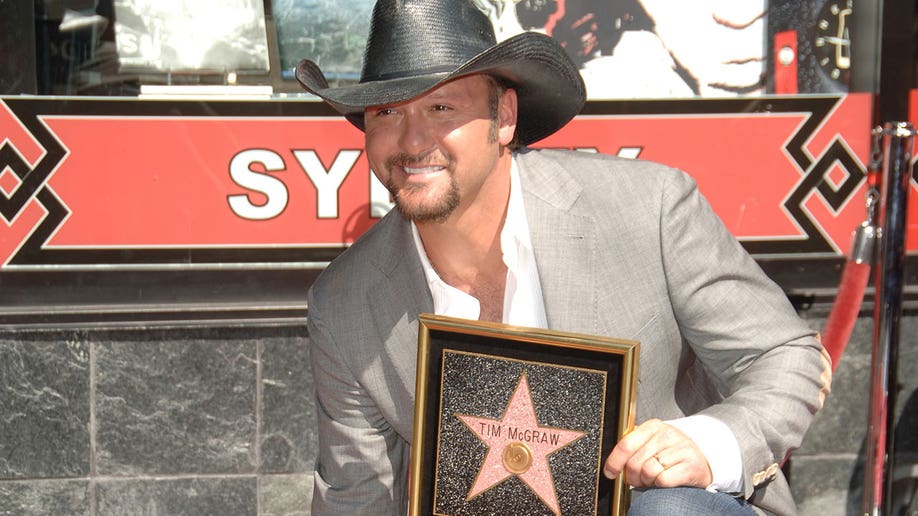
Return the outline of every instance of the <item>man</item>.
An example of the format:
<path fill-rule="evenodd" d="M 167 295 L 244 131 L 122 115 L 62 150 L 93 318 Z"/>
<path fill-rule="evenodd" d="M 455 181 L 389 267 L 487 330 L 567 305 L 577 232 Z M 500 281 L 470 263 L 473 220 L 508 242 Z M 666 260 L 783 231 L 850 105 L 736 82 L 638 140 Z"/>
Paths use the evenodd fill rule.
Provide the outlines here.
<path fill-rule="evenodd" d="M 637 427 L 616 446 L 603 465 L 607 477 L 621 475 L 637 490 L 631 514 L 718 514 L 750 514 L 754 511 L 793 514 L 794 505 L 778 465 L 798 446 L 827 389 L 822 346 L 791 309 L 783 293 L 767 278 L 722 225 L 685 174 L 655 164 L 571 151 L 512 150 L 552 134 L 576 115 L 584 101 L 584 86 L 575 66 L 556 43 L 544 35 L 526 32 L 496 45 L 489 20 L 467 0 L 380 0 L 375 7 L 361 83 L 330 89 L 316 64 L 303 60 L 297 67 L 298 80 L 366 133 L 366 151 L 372 170 L 391 193 L 397 207 L 331 264 L 310 289 L 308 322 L 317 404 L 319 444 L 313 505 L 314 514 L 405 514 L 413 418 L 418 314 L 425 312 L 640 340 Z"/>

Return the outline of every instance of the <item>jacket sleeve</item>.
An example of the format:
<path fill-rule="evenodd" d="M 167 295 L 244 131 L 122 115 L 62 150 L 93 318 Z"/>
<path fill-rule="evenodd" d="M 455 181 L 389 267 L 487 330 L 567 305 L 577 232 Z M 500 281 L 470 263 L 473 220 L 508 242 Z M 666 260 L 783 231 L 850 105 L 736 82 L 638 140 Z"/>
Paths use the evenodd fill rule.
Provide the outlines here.
<path fill-rule="evenodd" d="M 324 319 L 321 305 L 312 289 L 308 296 L 309 310 L 307 323 L 310 345 L 310 356 L 315 388 L 319 450 L 315 470 L 312 515 L 406 514 L 407 506 L 407 473 L 410 451 L 409 445 L 387 422 L 364 386 L 348 365 L 348 361 Z"/>
<path fill-rule="evenodd" d="M 744 466 L 744 496 L 751 497 L 754 488 L 773 479 L 787 456 L 800 445 L 814 415 L 819 410 L 828 391 L 831 374 L 827 356 L 816 335 L 798 316 L 781 289 L 769 279 L 726 228 L 701 195 L 692 179 L 685 174 L 675 173 L 667 176 L 662 191 L 660 225 L 664 271 L 673 309 L 682 335 L 713 379 L 724 400 L 700 412 L 725 422 L 738 439 Z"/>

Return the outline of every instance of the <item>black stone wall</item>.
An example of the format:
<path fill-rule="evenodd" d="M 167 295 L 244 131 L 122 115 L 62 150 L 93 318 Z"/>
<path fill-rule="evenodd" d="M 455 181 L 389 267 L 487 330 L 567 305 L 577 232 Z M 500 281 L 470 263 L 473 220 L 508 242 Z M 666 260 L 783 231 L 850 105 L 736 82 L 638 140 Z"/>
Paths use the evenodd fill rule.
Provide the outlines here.
<path fill-rule="evenodd" d="M 283 327 L 243 327 L 0 332 L 0 515 L 92 515 L 115 514 L 185 515 L 307 515 L 316 445 L 311 377 L 308 371 L 304 326 Z"/>
<path fill-rule="evenodd" d="M 0 515 L 308 515 L 312 489 L 311 471 L 316 449 L 315 414 L 307 351 L 308 336 L 303 326 L 224 326 L 40 331 L 0 329 Z M 868 316 L 860 318 L 853 337 L 837 369 L 833 389 L 800 450 L 794 454 L 786 468 L 802 514 L 825 516 L 856 514 L 861 502 L 864 448 L 873 325 Z M 899 396 L 896 459 L 900 466 L 918 462 L 918 317 L 907 314 L 903 319 L 899 377 L 903 387 Z M 809 318 L 813 328 L 821 328 L 824 318 Z"/>
<path fill-rule="evenodd" d="M 802 515 L 837 516 L 860 514 L 863 495 L 865 449 L 874 324 L 870 317 L 860 317 L 851 339 L 835 371 L 831 392 L 822 411 L 818 414 L 801 448 L 792 457 L 790 463 L 791 486 Z M 894 485 L 894 499 L 909 493 L 909 477 L 918 482 L 918 315 L 911 313 L 901 319 L 897 377 L 901 388 L 897 394 L 894 460 L 889 465 L 898 469 L 902 480 Z M 821 328 L 825 321 L 821 318 L 809 319 L 813 328 Z M 898 511 L 889 515 L 912 516 L 917 513 Z M 895 507 L 903 508 L 903 502 L 895 502 Z M 918 499 L 918 493 L 913 493 L 914 500 Z M 918 501 L 913 506 L 918 510 Z"/>

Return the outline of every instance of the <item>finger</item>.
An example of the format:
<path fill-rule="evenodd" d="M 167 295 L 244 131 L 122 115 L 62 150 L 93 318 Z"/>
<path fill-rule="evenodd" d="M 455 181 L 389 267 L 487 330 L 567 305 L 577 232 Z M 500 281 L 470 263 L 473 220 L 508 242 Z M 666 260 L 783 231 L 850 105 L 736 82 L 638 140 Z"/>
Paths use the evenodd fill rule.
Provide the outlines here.
<path fill-rule="evenodd" d="M 688 475 L 691 471 L 689 464 L 685 459 L 689 457 L 684 453 L 679 452 L 678 448 L 668 448 L 647 458 L 640 466 L 639 470 L 627 478 L 635 480 L 634 485 L 638 487 L 673 487 L 681 485 L 691 485 L 686 483 L 690 479 Z"/>
<path fill-rule="evenodd" d="M 642 461 L 639 466 L 635 465 L 634 472 L 629 472 L 626 468 L 626 476 L 631 484 L 637 487 L 648 487 L 657 485 L 657 479 L 666 472 L 669 466 L 664 459 L 659 458 L 659 456 L 655 454 Z"/>
<path fill-rule="evenodd" d="M 655 433 L 637 450 L 633 454 L 624 467 L 625 478 L 629 484 L 637 486 L 648 486 L 653 485 L 654 479 L 661 471 L 667 469 L 676 462 L 676 457 L 660 461 L 661 454 L 669 455 L 669 450 L 679 448 L 682 440 L 682 434 L 669 425 L 661 424 L 656 427 Z"/>
<path fill-rule="evenodd" d="M 705 489 L 711 482 L 705 482 L 699 474 L 698 470 L 692 462 L 688 461 L 683 461 L 667 468 L 655 477 L 653 483 L 643 487 L 673 487 L 686 486 Z"/>
<path fill-rule="evenodd" d="M 624 471 L 626 467 L 634 457 L 651 439 L 660 429 L 663 422 L 657 419 L 653 419 L 647 421 L 636 427 L 620 441 L 616 445 L 605 462 L 603 473 L 610 479 L 615 478 Z"/>
<path fill-rule="evenodd" d="M 690 486 L 704 488 L 711 484 L 712 478 L 709 465 L 705 457 L 695 448 L 691 446 L 673 446 L 655 454 L 653 461 L 658 462 L 664 470 L 658 473 L 650 473 L 653 478 L 642 477 L 643 487 L 648 487 L 652 486 L 661 487 Z"/>
<path fill-rule="evenodd" d="M 642 487 L 665 487 L 692 486 L 691 478 L 689 473 L 689 469 L 685 463 L 680 463 L 668 467 L 655 476 L 652 482 Z"/>
<path fill-rule="evenodd" d="M 692 441 L 684 437 L 682 433 L 668 425 L 663 424 L 655 434 L 647 441 L 643 447 L 634 454 L 625 467 L 625 476 L 629 483 L 637 487 L 649 487 L 657 484 L 659 475 L 673 467 L 687 462 L 691 465 L 700 459 L 707 468 L 706 459 L 700 454 Z M 670 473 L 666 477 L 673 478 Z M 684 472 L 684 467 L 679 469 Z"/>
<path fill-rule="evenodd" d="M 686 466 L 689 464 L 688 460 L 692 457 L 679 447 L 670 447 L 656 453 L 649 462 L 655 462 L 663 469 L 651 478 L 642 478 L 645 487 L 653 486 L 660 487 L 673 487 L 682 485 L 686 485 L 687 478 L 686 476 L 690 469 Z"/>

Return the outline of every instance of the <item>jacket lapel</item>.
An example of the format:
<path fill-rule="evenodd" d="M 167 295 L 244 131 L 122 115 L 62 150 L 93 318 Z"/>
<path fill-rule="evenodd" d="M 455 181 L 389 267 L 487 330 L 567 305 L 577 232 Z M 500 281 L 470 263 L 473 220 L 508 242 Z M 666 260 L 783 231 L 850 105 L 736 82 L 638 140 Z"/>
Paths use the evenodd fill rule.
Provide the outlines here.
<path fill-rule="evenodd" d="M 398 213 L 393 211 L 377 224 L 382 232 L 374 241 L 381 243 L 375 251 L 375 273 L 367 297 L 368 307 L 373 307 L 372 312 L 378 338 L 372 341 L 383 343 L 379 355 L 385 360 L 391 360 L 390 367 L 397 378 L 378 378 L 378 382 L 385 383 L 396 407 L 413 407 L 417 362 L 418 314 L 433 311 L 433 305 L 419 259 L 415 251 L 409 225 Z M 398 414 L 390 422 L 399 434 L 410 443 L 413 424 L 413 411 Z"/>
<path fill-rule="evenodd" d="M 574 209 L 575 201 L 581 196 L 581 187 L 568 176 L 565 171 L 551 160 L 541 159 L 537 153 L 521 152 L 517 157 L 524 197 L 524 201 L 533 247 L 537 262 L 549 326 L 553 329 L 591 334 L 598 334 L 595 291 L 591 284 L 596 275 L 595 235 L 593 218 Z"/>

